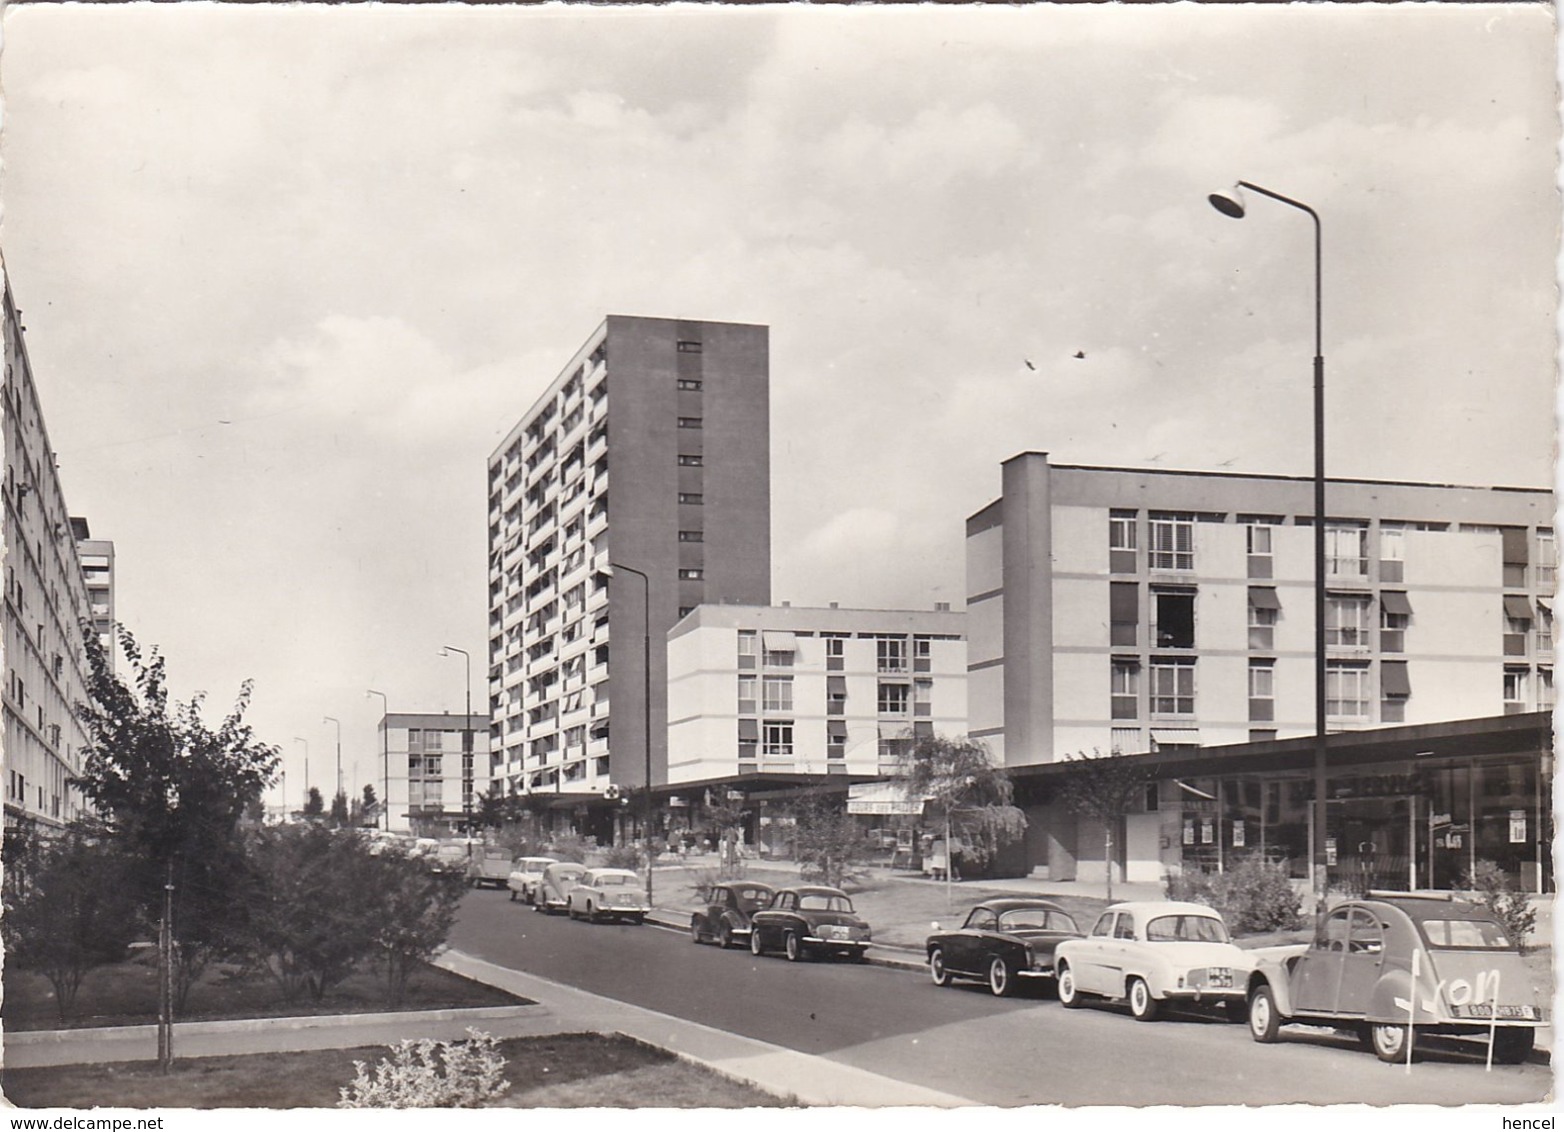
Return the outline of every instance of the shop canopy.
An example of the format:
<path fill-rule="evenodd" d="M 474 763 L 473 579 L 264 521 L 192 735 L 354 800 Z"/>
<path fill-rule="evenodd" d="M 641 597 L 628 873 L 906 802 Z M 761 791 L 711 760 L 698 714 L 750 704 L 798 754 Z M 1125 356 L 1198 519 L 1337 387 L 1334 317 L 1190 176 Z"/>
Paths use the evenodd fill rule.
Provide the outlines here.
<path fill-rule="evenodd" d="M 925 798 L 911 797 L 896 783 L 882 782 L 852 784 L 848 791 L 847 812 L 852 814 L 917 815 L 922 813 Z"/>

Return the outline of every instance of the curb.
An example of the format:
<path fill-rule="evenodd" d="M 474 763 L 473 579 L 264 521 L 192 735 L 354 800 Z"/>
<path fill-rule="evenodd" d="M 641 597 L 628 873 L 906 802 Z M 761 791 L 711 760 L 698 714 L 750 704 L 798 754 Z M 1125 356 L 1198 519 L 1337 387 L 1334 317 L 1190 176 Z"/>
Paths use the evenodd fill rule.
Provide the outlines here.
<path fill-rule="evenodd" d="M 194 1036 L 274 1030 L 305 1031 L 361 1026 L 422 1022 L 475 1021 L 548 1015 L 547 1007 L 536 1002 L 523 1005 L 445 1009 L 441 1010 L 235 1019 L 194 1022 L 175 1022 L 175 1035 Z M 63 1030 L 7 1032 L 3 1038 L 8 1047 L 38 1046 L 113 1038 L 127 1039 L 156 1037 L 157 1025 L 141 1024 L 115 1027 L 87 1027 Z"/>

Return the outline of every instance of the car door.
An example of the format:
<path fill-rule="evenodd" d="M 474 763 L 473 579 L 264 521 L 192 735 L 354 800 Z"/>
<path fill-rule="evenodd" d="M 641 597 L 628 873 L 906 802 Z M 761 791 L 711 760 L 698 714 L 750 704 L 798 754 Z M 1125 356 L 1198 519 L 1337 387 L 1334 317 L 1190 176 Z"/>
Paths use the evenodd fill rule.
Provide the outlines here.
<path fill-rule="evenodd" d="M 1073 967 L 1077 989 L 1094 994 L 1116 994 L 1118 989 L 1109 989 L 1110 983 L 1107 967 L 1112 958 L 1113 934 L 1119 913 L 1108 910 L 1101 915 L 1089 934 L 1075 951 L 1077 961 Z"/>
<path fill-rule="evenodd" d="M 1341 907 L 1332 912 L 1318 930 L 1314 941 L 1298 962 L 1293 972 L 1291 986 L 1295 1013 L 1330 1015 L 1334 1013 L 1342 974 L 1342 962 L 1349 941 L 1352 907 Z"/>
<path fill-rule="evenodd" d="M 950 937 L 946 960 L 947 967 L 957 971 L 973 974 L 985 974 L 987 965 L 986 944 L 988 937 L 985 933 L 991 933 L 997 928 L 997 914 L 991 909 L 979 907 L 972 910 L 963 928 Z"/>
<path fill-rule="evenodd" d="M 1335 1004 L 1335 1014 L 1360 1018 L 1367 1013 L 1374 988 L 1383 971 L 1385 952 L 1384 929 L 1378 917 L 1368 908 L 1358 907 L 1352 910 L 1348 931 L 1347 946 L 1341 957 L 1341 974 Z"/>

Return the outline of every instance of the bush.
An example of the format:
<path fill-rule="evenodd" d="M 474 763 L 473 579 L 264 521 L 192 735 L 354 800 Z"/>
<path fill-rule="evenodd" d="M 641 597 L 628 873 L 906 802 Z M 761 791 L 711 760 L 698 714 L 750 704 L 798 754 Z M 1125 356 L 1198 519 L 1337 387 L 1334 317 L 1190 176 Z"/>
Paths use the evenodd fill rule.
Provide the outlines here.
<path fill-rule="evenodd" d="M 563 861 L 586 863 L 588 854 L 594 847 L 584 839 L 574 834 L 559 834 L 552 838 L 542 854 Z"/>
<path fill-rule="evenodd" d="M 467 1040 L 450 1042 L 404 1040 L 391 1048 L 393 1057 L 379 1061 L 371 1077 L 365 1062 L 355 1061 L 356 1078 L 340 1091 L 339 1108 L 474 1108 L 506 1092 L 511 1083 L 501 1078 L 506 1064 L 492 1036 L 469 1028 Z"/>
<path fill-rule="evenodd" d="M 645 856 L 639 847 L 629 845 L 608 847 L 603 856 L 603 866 L 608 867 L 636 870 L 640 869 L 645 861 Z"/>
<path fill-rule="evenodd" d="M 1300 927 L 1301 898 L 1292 885 L 1283 866 L 1265 860 L 1258 854 L 1249 854 L 1235 859 L 1223 873 L 1188 872 L 1166 877 L 1165 888 L 1168 898 L 1205 904 L 1220 911 L 1229 929 L 1233 934 L 1252 934 Z"/>
<path fill-rule="evenodd" d="M 1459 882 L 1460 887 L 1471 891 L 1474 902 L 1488 909 L 1503 925 L 1517 947 L 1525 951 L 1528 937 L 1535 931 L 1537 912 L 1531 905 L 1531 894 L 1517 888 L 1506 873 L 1492 860 L 1477 860 L 1474 868 L 1463 872 Z"/>
<path fill-rule="evenodd" d="M 697 902 L 704 903 L 708 900 L 711 892 L 717 885 L 734 880 L 743 879 L 746 874 L 745 864 L 742 861 L 730 864 L 724 864 L 718 867 L 704 866 L 697 868 L 685 868 L 686 875 L 690 878 L 692 890 Z"/>

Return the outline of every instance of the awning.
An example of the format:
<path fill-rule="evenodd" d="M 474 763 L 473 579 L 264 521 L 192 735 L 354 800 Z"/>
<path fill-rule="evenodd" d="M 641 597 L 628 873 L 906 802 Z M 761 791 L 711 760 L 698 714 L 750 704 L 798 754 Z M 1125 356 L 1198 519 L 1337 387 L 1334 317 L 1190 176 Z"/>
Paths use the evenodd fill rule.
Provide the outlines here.
<path fill-rule="evenodd" d="M 1503 549 L 1503 560 L 1505 564 L 1526 564 L 1528 560 L 1527 547 L 1527 531 L 1523 528 L 1506 527 L 1501 529 L 1501 533 Z"/>
<path fill-rule="evenodd" d="M 1403 661 L 1381 661 L 1381 691 L 1384 696 L 1407 696 L 1411 695 L 1407 663 Z"/>
<path fill-rule="evenodd" d="M 763 631 L 762 636 L 764 650 L 772 652 L 796 652 L 796 637 L 794 633 L 789 631 Z"/>
<path fill-rule="evenodd" d="M 1151 728 L 1150 736 L 1153 743 L 1160 747 L 1175 746 L 1200 746 L 1200 732 L 1196 729 L 1171 729 Z"/>
<path fill-rule="evenodd" d="M 846 720 L 838 719 L 827 720 L 828 738 L 834 742 L 841 742 L 846 740 L 848 732 Z"/>
<path fill-rule="evenodd" d="M 759 728 L 758 721 L 753 719 L 740 719 L 738 723 L 739 727 L 739 737 L 741 742 L 759 742 Z"/>
<path fill-rule="evenodd" d="M 1175 780 L 1177 786 L 1182 790 L 1196 797 L 1206 800 L 1215 801 L 1216 795 L 1196 788 L 1181 780 Z"/>
<path fill-rule="evenodd" d="M 1402 591 L 1382 591 L 1380 597 L 1382 609 L 1388 613 L 1399 615 L 1410 615 L 1412 611 L 1407 594 Z"/>
<path fill-rule="evenodd" d="M 1281 608 L 1275 587 L 1250 587 L 1248 591 L 1250 607 L 1262 609 L 1277 609 Z"/>
<path fill-rule="evenodd" d="M 934 734 L 933 722 L 929 721 L 915 721 L 913 727 L 914 736 L 919 738 L 928 737 L 932 737 Z"/>
<path fill-rule="evenodd" d="M 915 815 L 922 813 L 924 798 L 909 797 L 899 784 L 886 782 L 850 784 L 847 802 L 847 812 L 857 814 L 900 814 Z"/>
<path fill-rule="evenodd" d="M 842 676 L 827 676 L 827 690 L 829 698 L 845 698 L 847 694 L 846 678 Z"/>
<path fill-rule="evenodd" d="M 1533 616 L 1533 611 L 1527 598 L 1517 595 L 1508 595 L 1504 596 L 1504 609 L 1506 616 L 1518 620 L 1531 620 Z"/>
<path fill-rule="evenodd" d="M 1550 597 L 1546 598 L 1540 596 L 1537 600 L 1537 604 L 1539 608 L 1549 613 L 1553 612 L 1553 599 Z"/>

